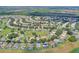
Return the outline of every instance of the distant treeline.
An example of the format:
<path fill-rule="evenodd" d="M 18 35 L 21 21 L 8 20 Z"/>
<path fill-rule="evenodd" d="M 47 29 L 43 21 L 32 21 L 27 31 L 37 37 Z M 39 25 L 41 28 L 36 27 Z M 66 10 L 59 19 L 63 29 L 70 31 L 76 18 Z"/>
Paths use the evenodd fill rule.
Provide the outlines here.
<path fill-rule="evenodd" d="M 0 12 L 0 15 L 29 15 L 29 13 L 25 12 Z"/>

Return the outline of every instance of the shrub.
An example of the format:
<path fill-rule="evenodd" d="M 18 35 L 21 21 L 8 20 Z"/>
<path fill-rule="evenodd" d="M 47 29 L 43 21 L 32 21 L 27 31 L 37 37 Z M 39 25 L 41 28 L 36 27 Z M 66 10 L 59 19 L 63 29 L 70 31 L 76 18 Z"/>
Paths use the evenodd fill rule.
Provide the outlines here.
<path fill-rule="evenodd" d="M 9 40 L 10 39 L 18 37 L 18 34 L 12 33 L 8 35 Z"/>
<path fill-rule="evenodd" d="M 45 43 L 43 42 L 47 41 L 45 38 L 44 39 L 40 39 L 40 42 Z"/>
<path fill-rule="evenodd" d="M 31 43 L 35 43 L 36 41 L 36 39 L 31 39 Z"/>
<path fill-rule="evenodd" d="M 57 38 L 56 34 L 55 36 L 54 34 L 50 39 L 50 40 L 54 41 L 53 40 Z"/>
<path fill-rule="evenodd" d="M 67 39 L 71 42 L 74 42 L 78 40 L 74 37 L 76 36 L 72 36 Z"/>
<path fill-rule="evenodd" d="M 54 33 L 58 36 L 62 33 L 62 29 L 57 29 L 56 33 Z"/>

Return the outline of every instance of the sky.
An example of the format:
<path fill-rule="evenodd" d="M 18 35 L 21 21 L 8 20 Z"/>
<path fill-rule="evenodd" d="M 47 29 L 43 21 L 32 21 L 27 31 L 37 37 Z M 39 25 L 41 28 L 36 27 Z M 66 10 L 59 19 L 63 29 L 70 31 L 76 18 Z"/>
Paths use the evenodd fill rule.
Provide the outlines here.
<path fill-rule="evenodd" d="M 0 6 L 79 6 L 79 0 L 1 0 L 0 2 Z"/>

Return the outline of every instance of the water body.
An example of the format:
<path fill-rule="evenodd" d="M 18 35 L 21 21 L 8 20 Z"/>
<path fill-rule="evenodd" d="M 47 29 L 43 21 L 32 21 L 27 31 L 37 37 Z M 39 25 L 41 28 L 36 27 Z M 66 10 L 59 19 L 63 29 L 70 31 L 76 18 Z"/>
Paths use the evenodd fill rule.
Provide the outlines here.
<path fill-rule="evenodd" d="M 79 16 L 76 15 L 76 14 L 64 13 L 43 13 L 33 12 L 35 13 L 30 13 L 31 16 L 51 16 L 64 17 L 68 17 L 79 18 Z"/>

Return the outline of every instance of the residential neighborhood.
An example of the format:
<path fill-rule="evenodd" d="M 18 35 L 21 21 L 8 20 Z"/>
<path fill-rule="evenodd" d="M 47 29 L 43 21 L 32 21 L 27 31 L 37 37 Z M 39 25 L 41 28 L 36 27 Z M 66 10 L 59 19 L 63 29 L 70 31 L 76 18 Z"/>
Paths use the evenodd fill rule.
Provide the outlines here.
<path fill-rule="evenodd" d="M 53 13 L 55 12 L 51 13 L 50 12 L 46 13 L 43 13 L 39 12 L 41 13 L 36 12 L 28 13 L 31 15 L 15 15 L 17 14 L 13 15 L 14 14 L 10 15 L 0 15 L 0 50 L 20 50 L 26 52 L 43 52 L 43 50 L 49 49 L 53 49 L 51 50 L 54 52 L 53 50 L 55 48 L 59 48 L 59 47 L 64 45 L 67 41 L 69 43 L 67 44 L 72 43 L 69 45 L 72 45 L 74 43 L 79 41 L 79 15 L 78 15 L 71 13 L 64 13 L 64 11 L 60 13 Z M 49 53 L 50 50 L 48 50 Z"/>

